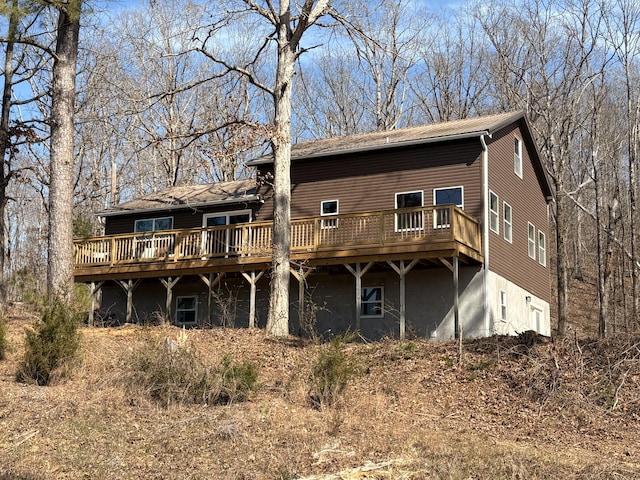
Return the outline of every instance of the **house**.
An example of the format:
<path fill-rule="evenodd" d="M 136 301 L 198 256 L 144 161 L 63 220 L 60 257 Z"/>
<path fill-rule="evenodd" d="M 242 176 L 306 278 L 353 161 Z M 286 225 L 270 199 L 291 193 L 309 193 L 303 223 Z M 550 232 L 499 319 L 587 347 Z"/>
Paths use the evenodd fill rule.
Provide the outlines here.
<path fill-rule="evenodd" d="M 548 246 L 549 231 L 548 204 L 553 197 L 527 118 L 520 111 L 412 128 L 300 143 L 292 149 L 291 236 L 292 279 L 291 290 L 291 333 L 298 333 L 312 322 L 319 333 L 358 330 L 367 338 L 414 335 L 436 339 L 518 333 L 530 329 L 549 336 L 551 291 Z M 267 156 L 248 162 L 256 171 L 253 179 L 207 185 L 173 188 L 128 202 L 99 213 L 104 218 L 105 236 L 76 240 L 75 278 L 91 286 L 92 300 L 100 302 L 100 312 L 119 321 L 141 321 L 158 314 L 179 325 L 196 326 L 212 325 L 263 326 L 267 318 L 273 207 L 270 187 L 274 158 Z"/>

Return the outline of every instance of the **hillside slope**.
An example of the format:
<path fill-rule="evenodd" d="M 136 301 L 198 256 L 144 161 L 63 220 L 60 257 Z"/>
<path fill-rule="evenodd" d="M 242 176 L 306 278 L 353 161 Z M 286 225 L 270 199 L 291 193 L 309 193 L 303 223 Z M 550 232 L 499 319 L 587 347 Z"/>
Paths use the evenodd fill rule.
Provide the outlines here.
<path fill-rule="evenodd" d="M 83 329 L 82 362 L 74 368 L 71 377 L 46 388 L 17 384 L 14 379 L 22 347 L 23 329 L 33 320 L 24 312 L 9 319 L 11 351 L 7 360 L 0 362 L 0 479 L 123 479 L 127 478 L 188 479 L 339 479 L 354 478 L 433 479 L 508 478 L 576 478 L 628 479 L 640 477 L 640 449 L 638 445 L 640 410 L 640 338 L 619 338 L 604 342 L 571 339 L 559 342 L 538 339 L 498 338 L 464 341 L 461 352 L 456 342 L 394 341 L 343 344 L 342 349 L 359 373 L 350 382 L 337 405 L 319 409 L 309 403 L 309 372 L 323 346 L 296 339 L 276 340 L 257 330 L 188 330 L 190 343 L 204 362 L 214 366 L 225 355 L 254 362 L 259 368 L 260 389 L 247 401 L 226 406 L 182 405 L 159 407 L 144 394 L 125 385 L 131 356 L 150 338 L 177 338 L 178 328 L 125 326 L 111 329 Z"/>

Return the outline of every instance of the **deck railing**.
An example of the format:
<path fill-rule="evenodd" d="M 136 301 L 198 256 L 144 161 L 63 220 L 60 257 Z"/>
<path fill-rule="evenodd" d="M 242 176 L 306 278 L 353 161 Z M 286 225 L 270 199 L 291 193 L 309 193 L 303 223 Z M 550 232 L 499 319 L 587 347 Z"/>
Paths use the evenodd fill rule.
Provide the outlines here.
<path fill-rule="evenodd" d="M 478 221 L 453 204 L 425 207 L 308 218 L 291 220 L 291 253 L 317 252 L 359 247 L 382 247 L 400 244 L 456 241 L 480 253 L 480 229 Z M 199 259 L 203 260 L 236 256 L 270 256 L 272 249 L 272 222 L 255 222 L 235 225 L 126 234 L 75 240 L 75 264 L 78 268 L 134 263 Z"/>

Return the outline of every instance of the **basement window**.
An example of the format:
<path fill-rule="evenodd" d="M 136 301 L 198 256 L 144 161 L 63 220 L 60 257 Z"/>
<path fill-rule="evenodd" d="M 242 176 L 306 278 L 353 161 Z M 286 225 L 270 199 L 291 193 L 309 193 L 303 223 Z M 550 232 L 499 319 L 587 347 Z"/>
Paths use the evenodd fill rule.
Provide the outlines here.
<path fill-rule="evenodd" d="M 507 295 L 506 291 L 501 290 L 500 293 L 500 318 L 501 320 L 506 322 L 507 318 Z"/>
<path fill-rule="evenodd" d="M 382 318 L 384 315 L 384 311 L 383 307 L 384 303 L 383 286 L 377 286 L 375 287 L 363 287 L 361 291 L 361 305 L 360 316 L 367 318 Z"/>
<path fill-rule="evenodd" d="M 197 296 L 182 296 L 176 298 L 176 322 L 179 324 L 195 324 L 197 320 Z"/>

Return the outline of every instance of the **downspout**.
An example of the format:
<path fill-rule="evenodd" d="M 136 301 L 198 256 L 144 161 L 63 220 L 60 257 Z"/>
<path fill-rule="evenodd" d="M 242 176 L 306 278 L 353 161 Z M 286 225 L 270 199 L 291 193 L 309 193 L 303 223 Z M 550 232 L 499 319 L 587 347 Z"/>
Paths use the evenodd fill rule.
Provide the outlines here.
<path fill-rule="evenodd" d="M 482 232 L 483 256 L 484 262 L 482 276 L 483 306 L 483 315 L 485 335 L 490 336 L 493 332 L 490 323 L 490 313 L 488 293 L 489 269 L 489 184 L 488 161 L 488 150 L 485 139 L 485 133 L 479 136 L 482 147 L 482 181 L 483 211 Z M 491 138 L 490 134 L 486 135 Z"/>

